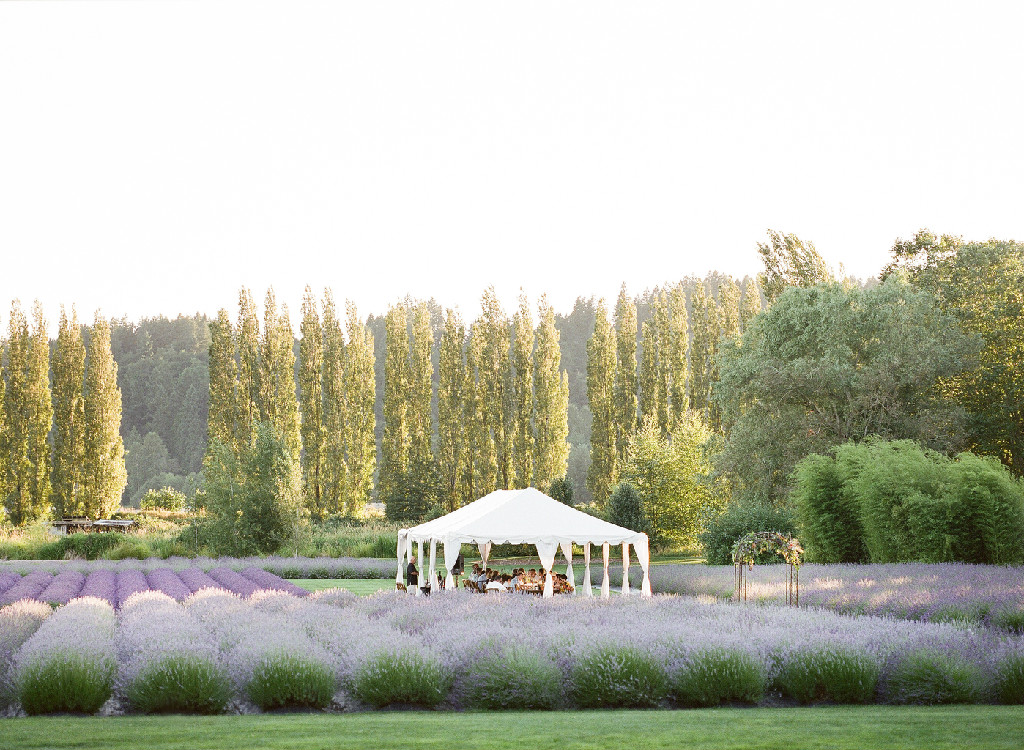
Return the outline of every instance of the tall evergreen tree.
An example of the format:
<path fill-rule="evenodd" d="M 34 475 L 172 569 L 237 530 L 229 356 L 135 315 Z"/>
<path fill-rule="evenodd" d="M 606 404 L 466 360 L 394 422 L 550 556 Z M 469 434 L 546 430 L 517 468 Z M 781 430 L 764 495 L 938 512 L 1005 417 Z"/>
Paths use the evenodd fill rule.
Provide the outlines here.
<path fill-rule="evenodd" d="M 740 314 L 740 289 L 735 280 L 730 277 L 718 287 L 718 303 L 720 315 L 721 336 L 729 340 L 738 337 L 741 331 Z"/>
<path fill-rule="evenodd" d="M 615 464 L 616 452 L 614 430 L 614 390 L 616 363 L 616 339 L 615 332 L 608 320 L 603 298 L 597 305 L 594 333 L 588 344 L 587 384 L 589 405 L 593 416 L 591 434 L 591 465 L 588 472 L 587 485 L 597 502 L 603 506 L 615 481 Z"/>
<path fill-rule="evenodd" d="M 209 397 L 208 430 L 210 444 L 217 441 L 225 445 L 234 447 L 238 446 L 238 420 L 236 393 L 238 377 L 238 369 L 235 357 L 235 344 L 233 327 L 227 311 L 221 308 L 216 319 L 210 323 L 211 342 L 209 349 Z"/>
<path fill-rule="evenodd" d="M 638 382 L 637 377 L 638 370 L 636 357 L 637 343 L 637 314 L 635 302 L 628 296 L 625 283 L 622 283 L 615 310 L 615 320 L 617 351 L 616 376 L 614 390 L 615 437 L 618 460 L 622 458 L 628 441 L 636 429 L 638 404 L 637 395 Z"/>
<path fill-rule="evenodd" d="M 483 359 L 484 337 L 478 320 L 472 324 L 466 348 L 466 373 L 464 406 L 465 410 L 464 422 L 466 431 L 467 467 L 463 504 L 476 500 L 497 488 L 497 453 L 487 413 L 487 401 L 485 377 L 480 363 Z"/>
<path fill-rule="evenodd" d="M 691 407 L 700 414 L 705 421 L 717 429 L 719 422 L 714 415 L 711 400 L 712 383 L 716 378 L 716 362 L 720 338 L 720 317 L 716 301 L 707 294 L 703 283 L 698 283 L 694 289 L 691 303 L 693 311 L 693 335 L 691 361 Z"/>
<path fill-rule="evenodd" d="M 408 473 L 410 442 L 408 415 L 409 368 L 409 341 L 407 327 L 407 309 L 402 305 L 395 305 L 388 310 L 385 323 L 386 346 L 385 353 L 384 416 L 384 432 L 382 444 L 382 462 L 379 481 L 379 495 L 385 503 L 388 516 L 392 518 L 404 518 L 408 515 L 407 498 L 399 497 Z"/>
<path fill-rule="evenodd" d="M 665 306 L 666 312 L 664 320 L 668 328 L 667 334 L 663 338 L 667 343 L 664 361 L 668 372 L 667 387 L 669 396 L 668 423 L 661 426 L 666 430 L 671 431 L 676 423 L 685 416 L 688 406 L 687 384 L 688 378 L 687 351 L 689 344 L 689 324 L 684 290 L 680 282 L 667 293 Z"/>
<path fill-rule="evenodd" d="M 745 332 L 751 320 L 761 312 L 762 306 L 759 287 L 756 281 L 752 279 L 745 285 L 740 310 L 740 323 L 741 331 Z"/>
<path fill-rule="evenodd" d="M 466 452 L 465 445 L 464 402 L 466 386 L 466 376 L 463 352 L 465 328 L 458 314 L 449 308 L 446 316 L 444 332 L 440 344 L 438 373 L 439 377 L 438 396 L 438 457 L 441 500 L 446 510 L 451 511 L 462 505 Z"/>
<path fill-rule="evenodd" d="M 81 515 L 83 511 L 81 497 L 85 467 L 85 414 L 84 401 L 85 349 L 74 307 L 69 320 L 62 306 L 57 340 L 52 359 L 53 381 L 53 405 L 54 415 L 52 483 L 54 516 Z"/>
<path fill-rule="evenodd" d="M 118 368 L 111 351 L 110 324 L 97 313 L 88 339 L 85 387 L 85 466 L 82 496 L 85 514 L 93 518 L 108 514 L 118 508 L 127 480 L 124 458 L 124 447 L 119 433 L 121 418 L 121 393 L 117 383 Z"/>
<path fill-rule="evenodd" d="M 300 401 L 302 458 L 301 464 L 303 497 L 306 507 L 314 517 L 322 518 L 327 512 L 324 495 L 325 467 L 325 433 L 323 421 L 323 337 L 316 298 L 308 284 L 304 293 L 300 331 L 299 394 Z"/>
<path fill-rule="evenodd" d="M 257 308 L 249 290 L 244 288 L 240 291 L 237 331 L 238 373 L 237 404 L 239 421 L 238 430 L 238 439 L 247 443 L 251 442 L 256 423 L 260 421 L 263 408 L 261 398 L 260 375 L 260 335 Z"/>
<path fill-rule="evenodd" d="M 490 287 L 485 292 L 482 299 L 482 313 L 479 323 L 482 345 L 478 366 L 483 387 L 484 411 L 493 440 L 497 467 L 497 489 L 508 489 L 512 487 L 513 467 L 512 391 L 510 357 L 510 331 L 509 322 L 497 298 L 494 288 Z"/>
<path fill-rule="evenodd" d="M 345 349 L 344 385 L 346 426 L 345 459 L 346 491 L 345 512 L 351 516 L 360 516 L 366 503 L 370 501 L 373 488 L 373 478 L 376 468 L 375 416 L 374 411 L 376 395 L 374 336 L 360 319 L 355 305 L 350 302 L 346 304 L 348 342 Z"/>
<path fill-rule="evenodd" d="M 539 323 L 537 330 L 534 360 L 535 423 L 534 462 L 534 485 L 545 491 L 550 491 L 552 483 L 566 475 L 570 446 L 568 442 L 569 427 L 568 422 L 569 386 L 567 373 L 561 372 L 561 359 L 558 330 L 555 324 L 555 313 L 546 296 L 542 296 L 538 305 Z"/>
<path fill-rule="evenodd" d="M 322 503 L 326 513 L 344 513 L 347 481 L 347 466 L 346 447 L 348 440 L 348 413 L 345 389 L 345 371 L 346 357 L 344 337 L 332 293 L 328 288 L 324 290 L 322 325 L 322 380 L 321 384 L 323 444 L 321 460 L 321 470 L 323 493 Z"/>
<path fill-rule="evenodd" d="M 513 337 L 511 357 L 512 373 L 512 422 L 513 486 L 520 489 L 530 487 L 534 472 L 533 410 L 534 403 L 533 360 L 534 336 L 532 318 L 525 293 L 519 297 L 519 308 L 513 319 Z"/>

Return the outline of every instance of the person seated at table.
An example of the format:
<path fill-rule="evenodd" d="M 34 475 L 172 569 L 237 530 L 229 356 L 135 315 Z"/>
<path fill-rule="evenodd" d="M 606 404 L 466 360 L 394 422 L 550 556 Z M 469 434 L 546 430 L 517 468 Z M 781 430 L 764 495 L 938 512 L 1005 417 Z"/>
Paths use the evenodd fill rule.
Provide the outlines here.
<path fill-rule="evenodd" d="M 508 591 L 507 585 L 499 576 L 495 575 L 486 585 L 485 592 L 491 592 L 504 593 Z"/>

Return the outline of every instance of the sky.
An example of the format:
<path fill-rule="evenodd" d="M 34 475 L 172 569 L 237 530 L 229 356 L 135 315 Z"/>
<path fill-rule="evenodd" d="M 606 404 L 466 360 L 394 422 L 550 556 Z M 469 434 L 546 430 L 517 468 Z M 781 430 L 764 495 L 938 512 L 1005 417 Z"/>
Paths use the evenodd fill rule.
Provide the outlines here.
<path fill-rule="evenodd" d="M 581 296 L 614 297 L 624 281 L 631 293 L 713 269 L 743 278 L 762 269 L 756 248 L 770 227 L 813 242 L 828 262 L 862 279 L 879 273 L 894 241 L 924 228 L 972 239 L 1024 239 L 1024 3 L 618 2 L 17 2 L 0 4 L 0 330 L 6 330 L 8 300 L 41 301 L 52 323 L 63 305 L 128 319 L 234 309 L 242 285 L 259 300 L 269 285 L 290 308 L 295 327 L 306 284 L 379 314 L 404 297 L 433 298 L 474 318 L 484 289 L 493 284 L 509 311 L 521 289 L 534 304 L 542 293 L 563 313 Z"/>

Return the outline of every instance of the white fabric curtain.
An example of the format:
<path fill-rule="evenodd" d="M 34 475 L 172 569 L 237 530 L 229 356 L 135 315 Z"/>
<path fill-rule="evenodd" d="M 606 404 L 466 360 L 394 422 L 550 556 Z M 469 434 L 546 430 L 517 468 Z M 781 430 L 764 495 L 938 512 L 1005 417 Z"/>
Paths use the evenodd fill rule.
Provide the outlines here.
<path fill-rule="evenodd" d="M 572 547 L 572 542 L 560 542 L 560 548 L 567 562 L 566 576 L 570 585 L 573 587 L 573 591 L 575 594 L 575 582 L 574 573 L 572 565 L 573 552 Z"/>
<path fill-rule="evenodd" d="M 418 574 L 418 581 L 415 590 L 415 596 L 422 596 L 422 590 L 424 570 L 424 546 L 422 541 L 417 542 L 418 552 L 418 562 L 417 566 Z"/>
<path fill-rule="evenodd" d="M 649 598 L 652 594 L 649 572 L 649 541 L 647 535 L 642 535 L 640 539 L 633 544 L 641 567 L 643 572 L 643 579 L 641 589 L 641 596 Z"/>
<path fill-rule="evenodd" d="M 554 542 L 540 542 L 536 546 L 541 563 L 546 570 L 545 581 L 543 591 L 543 597 L 553 597 L 553 581 L 551 569 L 554 563 L 555 556 L 558 548 L 558 544 Z"/>
<path fill-rule="evenodd" d="M 405 562 L 405 556 L 406 536 L 399 533 L 397 543 L 397 550 L 398 568 L 396 574 L 396 589 L 398 584 L 404 584 Z"/>
<path fill-rule="evenodd" d="M 603 578 L 601 588 L 601 598 L 606 599 L 610 598 L 609 562 L 610 546 L 608 542 L 602 544 L 603 566 Z"/>
<path fill-rule="evenodd" d="M 449 591 L 453 590 L 455 586 L 452 570 L 456 563 L 460 551 L 461 545 L 457 542 L 445 541 L 443 544 L 444 565 L 446 570 L 445 589 Z"/>
<path fill-rule="evenodd" d="M 436 591 L 437 587 L 436 557 L 437 547 L 437 542 L 434 538 L 430 540 L 429 555 L 429 588 L 432 593 Z"/>
<path fill-rule="evenodd" d="M 589 542 L 585 542 L 583 546 L 585 569 L 584 577 L 582 587 L 584 596 L 592 597 L 592 589 L 590 563 L 591 553 L 591 546 Z"/>
<path fill-rule="evenodd" d="M 621 591 L 622 595 L 628 595 L 630 591 L 629 576 L 630 559 L 629 554 L 629 543 L 625 542 L 622 544 L 623 560 L 623 578 Z"/>
<path fill-rule="evenodd" d="M 482 562 L 482 568 L 486 570 L 488 562 L 489 554 L 492 546 L 492 542 L 486 542 L 478 545 L 480 553 Z"/>

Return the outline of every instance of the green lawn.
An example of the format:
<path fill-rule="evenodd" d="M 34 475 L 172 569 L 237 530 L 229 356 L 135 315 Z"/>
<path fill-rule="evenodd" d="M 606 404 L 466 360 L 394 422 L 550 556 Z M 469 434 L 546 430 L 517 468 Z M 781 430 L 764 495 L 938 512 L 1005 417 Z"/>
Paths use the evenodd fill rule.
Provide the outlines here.
<path fill-rule="evenodd" d="M 187 748 L 197 750 L 241 748 L 295 750 L 358 749 L 393 750 L 475 748 L 491 750 L 567 750 L 609 748 L 674 749 L 701 748 L 873 750 L 1020 748 L 1024 734 L 1024 707 L 877 707 L 871 706 L 762 709 L 720 709 L 677 711 L 636 711 L 496 713 L 384 712 L 353 714 L 288 714 L 216 717 L 197 717 L 31 718 L 0 720 L 0 744 L 7 750 L 66 748 L 118 750 Z"/>
<path fill-rule="evenodd" d="M 369 595 L 382 590 L 392 590 L 396 587 L 393 579 L 287 579 L 292 583 L 311 591 L 317 591 L 334 588 L 342 588 L 350 591 L 358 595 Z"/>

